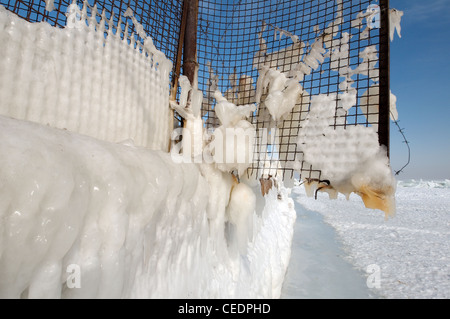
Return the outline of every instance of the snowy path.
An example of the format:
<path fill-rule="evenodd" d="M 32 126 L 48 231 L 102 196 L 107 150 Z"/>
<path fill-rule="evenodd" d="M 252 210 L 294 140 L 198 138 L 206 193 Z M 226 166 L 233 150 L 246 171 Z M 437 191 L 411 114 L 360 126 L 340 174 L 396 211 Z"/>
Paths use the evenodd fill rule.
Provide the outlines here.
<path fill-rule="evenodd" d="M 281 298 L 293 298 L 297 299 L 308 298 L 318 299 L 323 298 L 356 298 L 361 299 L 375 296 L 367 287 L 365 278 L 361 272 L 356 269 L 343 258 L 346 254 L 338 241 L 336 231 L 329 225 L 324 222 L 322 217 L 319 213 L 306 209 L 296 201 L 295 208 L 297 215 L 293 238 L 291 259 L 283 287 Z"/>
<path fill-rule="evenodd" d="M 380 288 L 371 290 L 383 298 L 450 298 L 450 180 L 438 182 L 414 181 L 399 183 L 396 194 L 397 208 L 396 216 L 388 220 L 384 220 L 384 214 L 379 211 L 366 209 L 358 196 L 353 194 L 348 202 L 342 195 L 336 200 L 329 200 L 327 194 L 319 194 L 318 200 L 306 197 L 302 186 L 293 189 L 293 196 L 299 204 L 301 212 L 308 210 L 320 213 L 326 224 L 334 228 L 346 253 L 345 258 L 364 273 L 370 265 L 376 265 L 380 271 Z M 319 248 L 314 230 L 309 231 L 306 223 L 302 225 L 296 225 L 291 264 L 300 263 L 305 259 L 308 263 L 317 262 L 319 257 L 316 252 Z M 303 257 L 296 252 L 299 240 L 298 236 L 307 236 L 308 243 L 317 247 L 300 246 L 310 254 Z M 285 296 L 292 295 L 289 282 L 285 286 Z M 290 271 L 287 280 L 294 280 Z M 304 219 L 299 214 L 298 221 Z M 308 264 L 301 266 L 306 268 Z"/>

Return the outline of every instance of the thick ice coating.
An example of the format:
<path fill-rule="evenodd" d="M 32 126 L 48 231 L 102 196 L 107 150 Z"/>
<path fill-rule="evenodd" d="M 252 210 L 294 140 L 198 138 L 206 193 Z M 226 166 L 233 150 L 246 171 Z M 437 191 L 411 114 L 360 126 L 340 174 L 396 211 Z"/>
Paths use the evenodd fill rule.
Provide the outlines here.
<path fill-rule="evenodd" d="M 128 145 L 108 143 L 66 131 L 0 116 L 0 253 L 0 298 L 210 298 L 276 298 L 280 296 L 281 287 L 289 260 L 295 213 L 292 202 L 283 189 L 271 191 L 265 198 L 257 198 L 266 208 L 255 208 L 255 198 L 258 194 L 244 184 L 236 186 L 230 175 L 219 171 L 210 165 L 174 164 L 168 154 Z"/>
<path fill-rule="evenodd" d="M 55 28 L 46 23 L 30 23 L 7 11 L 4 7 L 0 5 L 0 42 L 6 44 L 0 46 L 0 114 L 72 131 L 113 142 L 132 140 L 137 145 L 160 150 L 167 150 L 170 138 L 169 85 L 169 73 L 173 64 L 151 44 L 151 38 L 140 32 L 144 45 L 129 33 L 128 26 L 122 31 L 120 27 L 108 24 L 114 20 L 109 20 L 103 15 L 100 21 L 96 9 L 92 7 L 92 16 L 88 16 L 85 9 L 81 9 L 75 4 L 71 4 L 67 11 L 67 28 Z"/>
<path fill-rule="evenodd" d="M 379 146 L 378 136 L 374 128 L 361 126 L 341 126 L 334 128 L 330 126 L 334 121 L 334 115 L 336 103 L 336 97 L 325 95 L 318 95 L 311 98 L 311 109 L 305 121 L 304 126 L 299 132 L 298 147 L 304 154 L 304 160 L 322 172 L 321 180 L 328 182 L 322 185 L 319 184 L 315 187 L 331 192 L 334 197 L 333 192 L 340 192 L 348 195 L 352 192 L 359 194 L 368 208 L 376 208 L 384 211 L 387 216 L 395 213 L 395 189 L 396 182 L 389 165 L 389 160 L 384 149 Z"/>

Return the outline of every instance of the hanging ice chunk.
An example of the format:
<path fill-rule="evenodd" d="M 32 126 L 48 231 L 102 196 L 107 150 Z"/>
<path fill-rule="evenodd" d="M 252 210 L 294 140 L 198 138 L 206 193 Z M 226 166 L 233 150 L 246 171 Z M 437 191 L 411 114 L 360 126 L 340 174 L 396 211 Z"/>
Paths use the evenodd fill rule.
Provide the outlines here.
<path fill-rule="evenodd" d="M 251 115 L 256 109 L 255 104 L 237 106 L 224 98 L 220 91 L 216 91 L 214 95 L 217 103 L 215 107 L 216 114 L 222 125 L 214 130 L 211 142 L 206 146 L 206 152 L 211 154 L 213 161 L 218 169 L 225 172 L 231 172 L 234 170 L 238 171 L 239 176 L 243 175 L 245 171 L 251 164 L 253 160 L 253 151 L 255 134 L 255 130 L 253 125 L 245 119 Z"/>
<path fill-rule="evenodd" d="M 66 13 L 67 20 L 66 27 L 69 28 L 73 28 L 77 29 L 82 28 L 85 23 L 84 19 L 82 17 L 82 13 L 77 4 L 73 3 L 68 6 Z"/>
<path fill-rule="evenodd" d="M 265 81 L 265 77 L 269 69 L 269 67 L 263 65 L 258 71 L 259 75 L 258 76 L 256 88 L 255 97 L 255 102 L 259 104 L 261 101 L 262 94 L 266 87 L 264 85 Z"/>
<path fill-rule="evenodd" d="M 305 75 L 310 75 L 311 73 L 311 68 L 304 63 L 305 62 L 301 62 L 297 64 L 289 71 L 288 76 L 290 77 L 294 77 L 298 79 L 298 81 L 302 81 L 303 80 Z"/>
<path fill-rule="evenodd" d="M 398 113 L 396 105 L 397 101 L 397 97 L 390 91 L 390 117 L 392 121 L 397 121 L 398 119 Z"/>
<path fill-rule="evenodd" d="M 123 16 L 126 17 L 130 17 L 135 27 L 137 33 L 144 41 L 147 37 L 147 35 L 142 24 L 140 24 L 134 16 L 133 10 L 129 7 L 128 7 Z"/>
<path fill-rule="evenodd" d="M 45 10 L 46 9 L 47 11 L 51 11 L 55 10 L 54 1 L 55 0 L 45 0 L 46 4 Z"/>
<path fill-rule="evenodd" d="M 326 52 L 326 51 L 323 47 L 323 41 L 320 39 L 318 39 L 312 44 L 310 53 L 305 57 L 304 61 L 306 65 L 310 67 L 314 70 L 318 68 L 320 64 L 324 62 L 324 56 L 323 56 Z"/>
<path fill-rule="evenodd" d="M 184 107 L 183 108 L 187 106 L 188 94 L 192 87 L 189 80 L 185 75 L 181 75 L 178 81 L 181 89 L 180 95 L 179 102 L 180 107 Z"/>
<path fill-rule="evenodd" d="M 229 221 L 236 227 L 236 240 L 240 254 L 244 256 L 247 252 L 247 248 L 251 233 L 249 230 L 249 220 L 255 209 L 256 199 L 255 195 L 250 187 L 244 183 L 239 183 L 233 187 L 230 196 L 230 198 L 226 213 Z"/>
<path fill-rule="evenodd" d="M 401 24 L 400 26 L 402 15 L 403 17 L 404 12 L 396 9 L 390 9 L 389 19 L 390 27 L 390 40 L 393 41 L 394 37 L 394 33 L 396 29 L 398 35 L 400 39 L 401 37 Z"/>
<path fill-rule="evenodd" d="M 357 104 L 357 93 L 356 89 L 352 88 L 347 92 L 345 92 L 343 93 L 338 95 L 339 97 L 339 107 L 340 107 L 346 111 L 350 110 L 349 109 Z"/>
<path fill-rule="evenodd" d="M 198 76 L 197 78 L 198 67 L 196 67 L 194 80 L 192 85 L 189 80 L 185 75 L 181 75 L 179 79 L 179 84 L 181 89 L 180 98 L 179 104 L 174 101 L 170 102 L 171 107 L 177 111 L 182 117 L 188 121 L 200 120 L 201 116 L 201 107 L 203 100 L 203 93 L 198 88 Z"/>
<path fill-rule="evenodd" d="M 216 91 L 214 94 L 214 98 L 216 99 L 217 103 L 215 109 L 216 114 L 220 121 L 223 126 L 228 127 L 234 126 L 238 122 L 250 116 L 250 114 L 256 110 L 255 104 L 244 105 L 238 106 L 230 102 L 222 95 L 220 91 Z"/>
<path fill-rule="evenodd" d="M 265 100 L 263 101 L 274 121 L 278 121 L 284 118 L 287 114 L 291 112 L 303 91 L 302 87 L 296 77 L 288 79 L 285 74 L 276 69 L 270 69 L 264 73 L 264 79 L 261 84 L 258 79 L 259 85 L 262 85 L 262 89 L 258 89 L 258 93 L 263 91 L 266 88 L 268 88 L 268 94 Z"/>

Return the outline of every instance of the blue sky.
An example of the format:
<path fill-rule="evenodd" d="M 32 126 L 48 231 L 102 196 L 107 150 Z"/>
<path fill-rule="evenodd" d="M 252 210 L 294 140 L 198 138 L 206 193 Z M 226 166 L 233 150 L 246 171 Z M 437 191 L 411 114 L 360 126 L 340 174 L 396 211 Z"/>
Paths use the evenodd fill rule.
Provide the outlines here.
<path fill-rule="evenodd" d="M 402 20 L 402 39 L 395 36 L 395 40 L 391 44 L 391 90 L 397 97 L 397 108 L 399 112 L 400 126 L 405 129 L 406 138 L 410 141 L 411 153 L 411 164 L 397 177 L 399 180 L 412 178 L 435 179 L 450 179 L 450 99 L 448 95 L 450 91 L 450 0 L 433 0 L 429 1 L 411 0 L 390 0 L 390 7 L 405 11 Z M 407 162 L 407 150 L 396 127 L 391 125 L 391 163 L 394 170 L 400 169 Z"/>

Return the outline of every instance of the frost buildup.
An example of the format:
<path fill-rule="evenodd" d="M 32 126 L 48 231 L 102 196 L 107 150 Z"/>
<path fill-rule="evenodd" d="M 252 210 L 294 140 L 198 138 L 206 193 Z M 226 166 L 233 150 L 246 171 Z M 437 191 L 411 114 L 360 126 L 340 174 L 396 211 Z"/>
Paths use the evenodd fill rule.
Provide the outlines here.
<path fill-rule="evenodd" d="M 55 10 L 54 1 L 55 0 L 45 0 L 46 5 L 45 9 L 48 11 L 52 11 Z"/>
<path fill-rule="evenodd" d="M 332 197 L 336 197 L 338 192 L 348 195 L 352 192 L 359 193 L 367 207 L 382 209 L 387 215 L 395 213 L 395 181 L 389 166 L 389 161 L 385 150 L 379 146 L 377 133 L 379 81 L 378 58 L 378 48 L 374 45 L 365 47 L 359 54 L 360 62 L 355 68 L 349 65 L 349 44 L 351 37 L 348 32 L 341 32 L 341 26 L 344 21 L 342 1 L 336 1 L 337 7 L 335 19 L 320 30 L 320 26 L 313 26 L 317 37 L 309 44 L 305 44 L 288 32 L 271 25 L 276 36 L 290 35 L 293 43 L 289 48 L 295 52 L 288 57 L 283 49 L 268 54 L 263 32 L 269 27 L 264 22 L 258 35 L 260 49 L 254 56 L 253 63 L 259 74 L 256 86 L 255 101 L 259 108 L 259 115 L 264 117 L 265 111 L 269 114 L 276 126 L 283 130 L 283 120 L 299 124 L 298 137 L 298 150 L 304 154 L 303 160 L 314 168 L 321 171 L 321 180 L 305 180 L 306 184 L 328 192 Z M 339 92 L 312 96 L 299 83 L 314 70 L 317 70 L 326 59 L 330 59 L 330 70 L 338 73 L 340 77 Z M 359 13 L 351 23 L 351 27 L 360 29 L 359 39 L 368 39 L 370 30 L 379 27 L 379 18 L 380 10 L 378 5 L 371 5 L 364 11 Z M 371 83 L 370 88 L 361 95 L 359 106 L 368 120 L 370 127 L 359 125 L 346 125 L 346 116 L 349 110 L 358 105 L 358 93 L 354 83 L 354 78 L 359 75 L 368 77 Z M 395 97 L 391 92 L 391 119 L 395 121 L 398 117 Z M 397 25 L 402 14 L 395 10 L 391 13 L 391 22 Z M 288 140 L 279 138 L 283 148 L 279 150 L 287 153 Z M 302 110 L 309 106 L 309 113 Z M 290 160 L 285 157 L 280 160 Z"/>
<path fill-rule="evenodd" d="M 252 103 L 238 106 L 224 97 L 220 91 L 216 90 L 213 95 L 216 102 L 214 109 L 220 124 L 212 133 L 205 130 L 203 120 L 201 116 L 201 107 L 203 100 L 203 93 L 198 89 L 197 70 L 192 85 L 186 76 L 181 76 L 179 82 L 181 90 L 179 104 L 175 101 L 170 102 L 171 106 L 185 119 L 185 124 L 182 130 L 182 140 L 181 145 L 176 145 L 170 152 L 181 153 L 185 161 L 193 160 L 193 162 L 200 163 L 205 162 L 210 164 L 214 163 L 219 170 L 230 173 L 236 171 L 241 177 L 253 161 L 253 156 L 255 133 L 255 126 L 247 120 L 256 109 L 256 105 Z M 244 79 L 236 89 L 237 99 L 243 91 L 242 87 L 247 88 Z M 211 81 L 209 89 L 216 88 L 215 82 Z M 210 77 L 214 72 L 210 68 Z"/>
<path fill-rule="evenodd" d="M 112 16 L 107 20 L 105 12 L 99 13 L 96 6 L 90 7 L 88 1 L 84 1 L 81 9 L 75 2 L 69 5 L 66 13 L 67 19 L 66 28 L 55 28 L 45 22 L 37 23 L 30 23 L 16 16 L 0 5 L 0 41 L 9 45 L 0 45 L 0 55 L 5 63 L 0 63 L 0 114 L 75 132 L 112 142 L 120 142 L 131 139 L 135 145 L 161 150 L 167 150 L 170 138 L 169 85 L 169 74 L 173 63 L 154 47 L 151 38 L 146 35 L 142 27 L 132 16 L 133 12 L 128 9 L 125 15 L 133 20 L 140 37 L 132 35 L 127 21 L 124 30 L 121 17 Z M 53 1 L 47 1 L 48 10 Z"/>
<path fill-rule="evenodd" d="M 129 8 L 123 16 L 130 19 L 140 39 L 123 28 L 122 19 L 112 16 L 108 19 L 85 1 L 81 10 L 74 1 L 68 8 L 66 28 L 55 28 L 46 23 L 29 23 L 0 7 L 0 42 L 8 44 L 0 46 L 0 292 L 0 298 L 279 298 L 289 260 L 295 214 L 294 206 L 285 189 L 273 190 L 262 200 L 266 206 L 256 209 L 256 196 L 251 187 L 237 180 L 229 171 L 237 170 L 241 176 L 251 162 L 254 127 L 247 119 L 256 107 L 251 101 L 255 95 L 245 93 L 252 82 L 248 76 L 235 77 L 234 97 L 238 102 L 227 101 L 217 89 L 213 92 L 220 126 L 206 140 L 201 108 L 203 94 L 198 88 L 196 78 L 192 83 L 183 75 L 178 82 L 181 88 L 180 103 L 170 103 L 185 119 L 187 134 L 183 135 L 183 151 L 190 155 L 190 163 L 175 163 L 167 151 L 169 120 L 174 120 L 169 111 L 169 74 L 172 64 L 153 44 Z M 212 162 L 195 165 L 204 145 L 212 147 Z M 211 87 L 216 87 L 217 79 L 211 71 Z M 225 160 L 221 155 L 235 155 Z M 92 15 L 86 15 L 89 7 Z"/>

